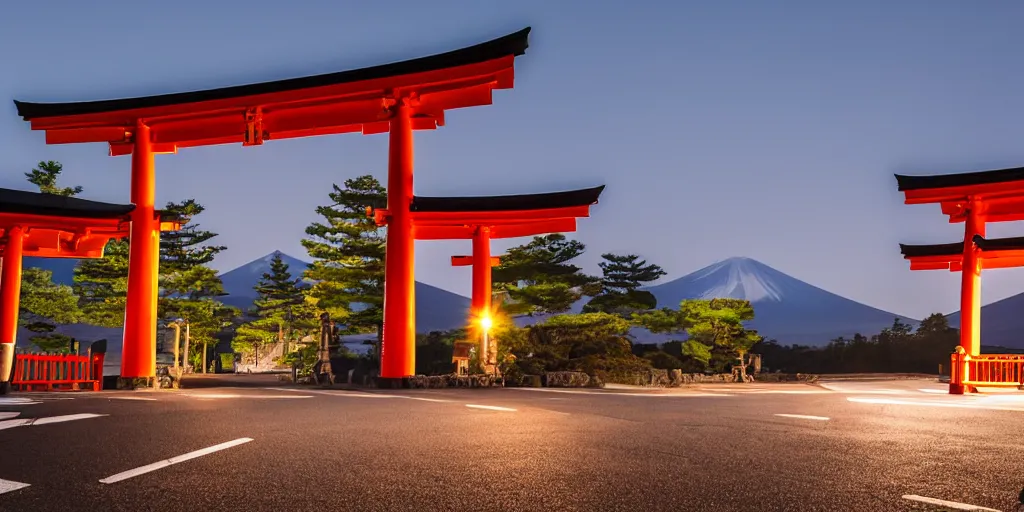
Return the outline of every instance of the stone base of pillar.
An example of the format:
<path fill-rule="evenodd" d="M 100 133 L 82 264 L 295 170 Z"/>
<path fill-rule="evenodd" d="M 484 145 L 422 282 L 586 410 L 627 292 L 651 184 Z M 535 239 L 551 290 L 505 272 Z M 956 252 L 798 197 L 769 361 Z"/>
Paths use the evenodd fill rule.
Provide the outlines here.
<path fill-rule="evenodd" d="M 397 378 L 389 378 L 377 377 L 375 380 L 376 387 L 383 389 L 407 389 L 411 388 L 411 377 Z"/>
<path fill-rule="evenodd" d="M 159 389 L 159 380 L 155 377 L 138 377 L 132 378 L 118 377 L 116 389 L 122 390 Z"/>
<path fill-rule="evenodd" d="M 949 394 L 956 395 L 961 395 L 965 393 L 965 388 L 963 384 L 952 384 L 952 382 L 949 386 Z"/>

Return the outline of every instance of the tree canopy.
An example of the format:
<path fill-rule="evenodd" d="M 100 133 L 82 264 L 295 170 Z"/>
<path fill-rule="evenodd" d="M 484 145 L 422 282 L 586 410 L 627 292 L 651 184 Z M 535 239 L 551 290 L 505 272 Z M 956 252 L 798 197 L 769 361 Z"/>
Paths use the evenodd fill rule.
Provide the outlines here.
<path fill-rule="evenodd" d="M 328 311 L 334 319 L 344 319 L 349 332 L 382 332 L 386 230 L 378 226 L 367 214 L 367 208 L 384 208 L 387 203 L 386 189 L 370 174 L 344 181 L 344 188 L 335 185 L 329 194 L 330 204 L 317 207 L 316 212 L 322 219 L 305 228 L 307 237 L 301 242 L 314 261 L 304 273 L 305 278 L 313 283 L 309 295 L 319 309 Z"/>
<path fill-rule="evenodd" d="M 599 294 L 601 285 L 599 279 L 583 273 L 581 268 L 571 262 L 585 252 L 585 245 L 578 241 L 567 239 L 562 233 L 536 237 L 527 244 L 511 248 L 501 259 L 501 264 L 493 269 L 492 280 L 495 288 L 507 292 L 512 302 L 505 307 L 512 314 L 536 314 L 565 312 L 585 295 L 590 296 Z"/>
<path fill-rule="evenodd" d="M 638 289 L 643 285 L 656 280 L 666 274 L 659 265 L 649 263 L 636 255 L 619 255 L 607 253 L 602 255 L 603 261 L 599 263 L 602 273 L 600 294 L 590 300 L 584 308 L 583 312 L 594 312 L 598 311 L 628 315 L 633 312 L 654 309 L 657 305 L 657 300 L 651 292 Z"/>

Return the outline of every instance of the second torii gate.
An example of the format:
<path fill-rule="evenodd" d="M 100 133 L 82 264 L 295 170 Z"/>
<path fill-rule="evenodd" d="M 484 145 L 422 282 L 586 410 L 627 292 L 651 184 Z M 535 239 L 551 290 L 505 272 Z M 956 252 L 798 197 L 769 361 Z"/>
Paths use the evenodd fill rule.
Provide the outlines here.
<path fill-rule="evenodd" d="M 135 205 L 113 204 L 41 193 L 0 188 L 0 250 L 2 254 L 2 267 L 0 271 L 0 394 L 5 394 L 9 389 L 17 336 L 20 302 L 23 257 L 90 259 L 103 257 L 104 248 L 110 239 L 126 237 L 129 233 L 129 220 Z M 180 226 L 175 219 L 160 219 L 160 212 L 154 212 L 154 222 L 163 231 L 177 230 Z M 155 370 L 155 352 L 148 360 Z"/>

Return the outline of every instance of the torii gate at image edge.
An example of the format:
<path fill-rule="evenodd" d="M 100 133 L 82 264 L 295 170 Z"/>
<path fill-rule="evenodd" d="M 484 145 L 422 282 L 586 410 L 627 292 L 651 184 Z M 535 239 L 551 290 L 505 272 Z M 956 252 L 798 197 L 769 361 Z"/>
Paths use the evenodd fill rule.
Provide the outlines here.
<path fill-rule="evenodd" d="M 392 217 L 387 242 L 383 345 L 381 349 L 381 384 L 415 374 L 414 245 L 409 208 L 413 195 L 413 130 L 443 127 L 445 110 L 491 104 L 493 90 L 513 88 L 515 58 L 526 53 L 530 28 L 491 41 L 442 54 L 373 67 L 322 75 L 201 91 L 115 100 L 44 104 L 15 101 L 19 115 L 35 130 L 45 130 L 47 144 L 107 142 L 111 156 L 131 154 L 131 202 L 136 205 L 131 222 L 129 279 L 121 369 L 122 379 L 152 381 L 155 376 L 155 312 L 159 233 L 153 214 L 155 193 L 154 154 L 176 152 L 179 148 L 232 143 L 257 146 L 268 140 L 354 132 L 369 134 L 389 132 L 388 207 Z"/>
<path fill-rule="evenodd" d="M 901 244 L 901 252 L 911 263 L 911 270 L 928 270 L 947 269 L 951 271 L 961 271 L 960 346 L 967 356 L 980 356 L 981 272 L 983 268 L 1003 268 L 1024 266 L 1024 238 L 985 239 L 986 223 L 1024 220 L 1024 168 L 1007 169 L 956 174 L 921 176 L 896 175 L 899 190 L 905 194 L 905 204 L 940 204 L 942 213 L 947 216 L 950 223 L 965 222 L 964 241 L 950 244 L 912 245 Z M 960 394 L 964 392 L 963 386 L 951 381 L 950 394 Z M 959 370 L 964 379 L 969 379 L 966 364 Z"/>
<path fill-rule="evenodd" d="M 458 197 L 432 197 L 414 196 L 410 207 L 413 236 L 418 240 L 472 239 L 472 256 L 452 256 L 452 266 L 472 265 L 471 318 L 479 321 L 472 323 L 484 331 L 490 326 L 478 322 L 490 320 L 492 291 L 491 267 L 498 265 L 498 259 L 491 257 L 490 240 L 495 239 L 516 238 L 552 233 L 575 232 L 578 218 L 589 217 L 591 206 L 597 203 L 605 187 L 603 186 L 560 192 L 496 196 Z M 367 210 L 378 226 L 386 226 L 392 217 L 387 209 Z M 496 345 L 481 347 L 488 360 L 496 355 Z"/>
<path fill-rule="evenodd" d="M 3 237 L 0 241 L 0 254 L 2 261 L 0 272 L 0 394 L 5 394 L 10 387 L 18 326 L 23 257 L 90 259 L 102 258 L 106 244 L 111 238 L 122 238 L 129 235 L 129 217 L 136 206 L 107 203 L 49 194 L 0 188 L 0 229 Z M 181 228 L 178 219 L 163 216 L 161 212 L 156 212 L 156 221 L 162 231 L 172 231 Z"/>

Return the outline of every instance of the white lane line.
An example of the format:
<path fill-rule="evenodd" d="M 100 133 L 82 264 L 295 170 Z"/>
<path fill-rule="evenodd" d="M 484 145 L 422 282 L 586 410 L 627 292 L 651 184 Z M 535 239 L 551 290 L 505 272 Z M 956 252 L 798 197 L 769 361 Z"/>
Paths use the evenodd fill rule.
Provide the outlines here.
<path fill-rule="evenodd" d="M 989 410 L 1008 411 L 1023 412 L 1024 408 L 1020 407 L 1010 407 L 994 405 L 988 405 L 981 403 L 966 403 L 952 402 L 930 401 L 915 401 L 877 398 L 857 397 L 849 397 L 847 401 L 858 403 L 890 405 L 902 405 L 932 407 L 961 408 L 968 409 Z"/>
<path fill-rule="evenodd" d="M 404 396 L 392 395 L 375 393 L 353 392 L 337 390 L 336 391 L 326 390 L 315 390 L 279 388 L 262 388 L 265 389 L 275 389 L 273 390 L 301 393 L 311 393 L 332 396 L 364 398 L 410 398 Z"/>
<path fill-rule="evenodd" d="M 998 510 L 990 508 L 974 505 L 957 502 L 943 500 L 915 495 L 905 495 L 901 497 L 907 500 L 920 502 L 955 510 L 981 512 L 999 512 Z"/>
<path fill-rule="evenodd" d="M 42 402 L 27 398 L 12 398 L 0 398 L 0 405 L 27 405 L 38 404 Z"/>
<path fill-rule="evenodd" d="M 20 412 L 0 412 L 0 420 L 4 420 L 12 418 L 15 418 L 20 415 Z"/>
<path fill-rule="evenodd" d="M 498 411 L 515 412 L 516 409 L 497 406 L 480 405 L 472 404 L 466 404 L 466 407 L 470 408 L 479 409 L 491 410 Z"/>
<path fill-rule="evenodd" d="M 11 420 L 0 421 L 0 430 L 4 430 L 7 429 L 26 425 L 30 424 L 31 420 L 27 419 L 13 419 Z"/>
<path fill-rule="evenodd" d="M 399 398 L 404 398 L 412 400 L 416 400 L 429 402 L 442 403 L 447 403 L 452 402 L 451 400 L 441 399 L 428 398 L 420 397 L 413 397 L 405 396 Z"/>
<path fill-rule="evenodd" d="M 697 392 L 669 393 L 627 393 L 611 391 L 597 391 L 552 389 L 548 388 L 504 388 L 511 390 L 571 394 L 586 395 L 619 396 L 646 397 L 670 398 L 709 397 L 731 397 L 736 395 L 717 393 Z"/>
<path fill-rule="evenodd" d="M 808 415 L 790 414 L 783 414 L 774 414 L 775 416 L 788 418 L 801 419 L 821 421 L 827 421 L 831 418 L 827 417 L 817 416 Z"/>
<path fill-rule="evenodd" d="M 0 479 L 0 494 L 2 494 L 20 489 L 25 488 L 30 486 L 30 484 L 12 481 Z"/>
<path fill-rule="evenodd" d="M 160 469 L 205 455 L 253 441 L 253 438 L 241 438 L 234 440 L 191 452 L 127 471 L 99 480 L 100 483 L 111 484 Z"/>
<path fill-rule="evenodd" d="M 256 395 L 234 394 L 214 394 L 196 393 L 194 394 L 182 394 L 182 396 L 203 399 L 224 399 L 241 398 L 264 399 L 291 399 L 312 398 L 312 395 Z"/>
<path fill-rule="evenodd" d="M 918 390 L 923 393 L 944 394 L 948 394 L 948 390 L 938 389 L 930 389 L 922 388 Z"/>
<path fill-rule="evenodd" d="M 145 397 L 123 396 L 111 396 L 110 399 L 126 400 L 149 401 L 156 401 L 156 398 Z"/>
<path fill-rule="evenodd" d="M 64 422 L 107 416 L 106 414 L 80 413 L 82 414 L 76 414 L 39 418 L 32 420 L 31 425 L 39 425 Z"/>

